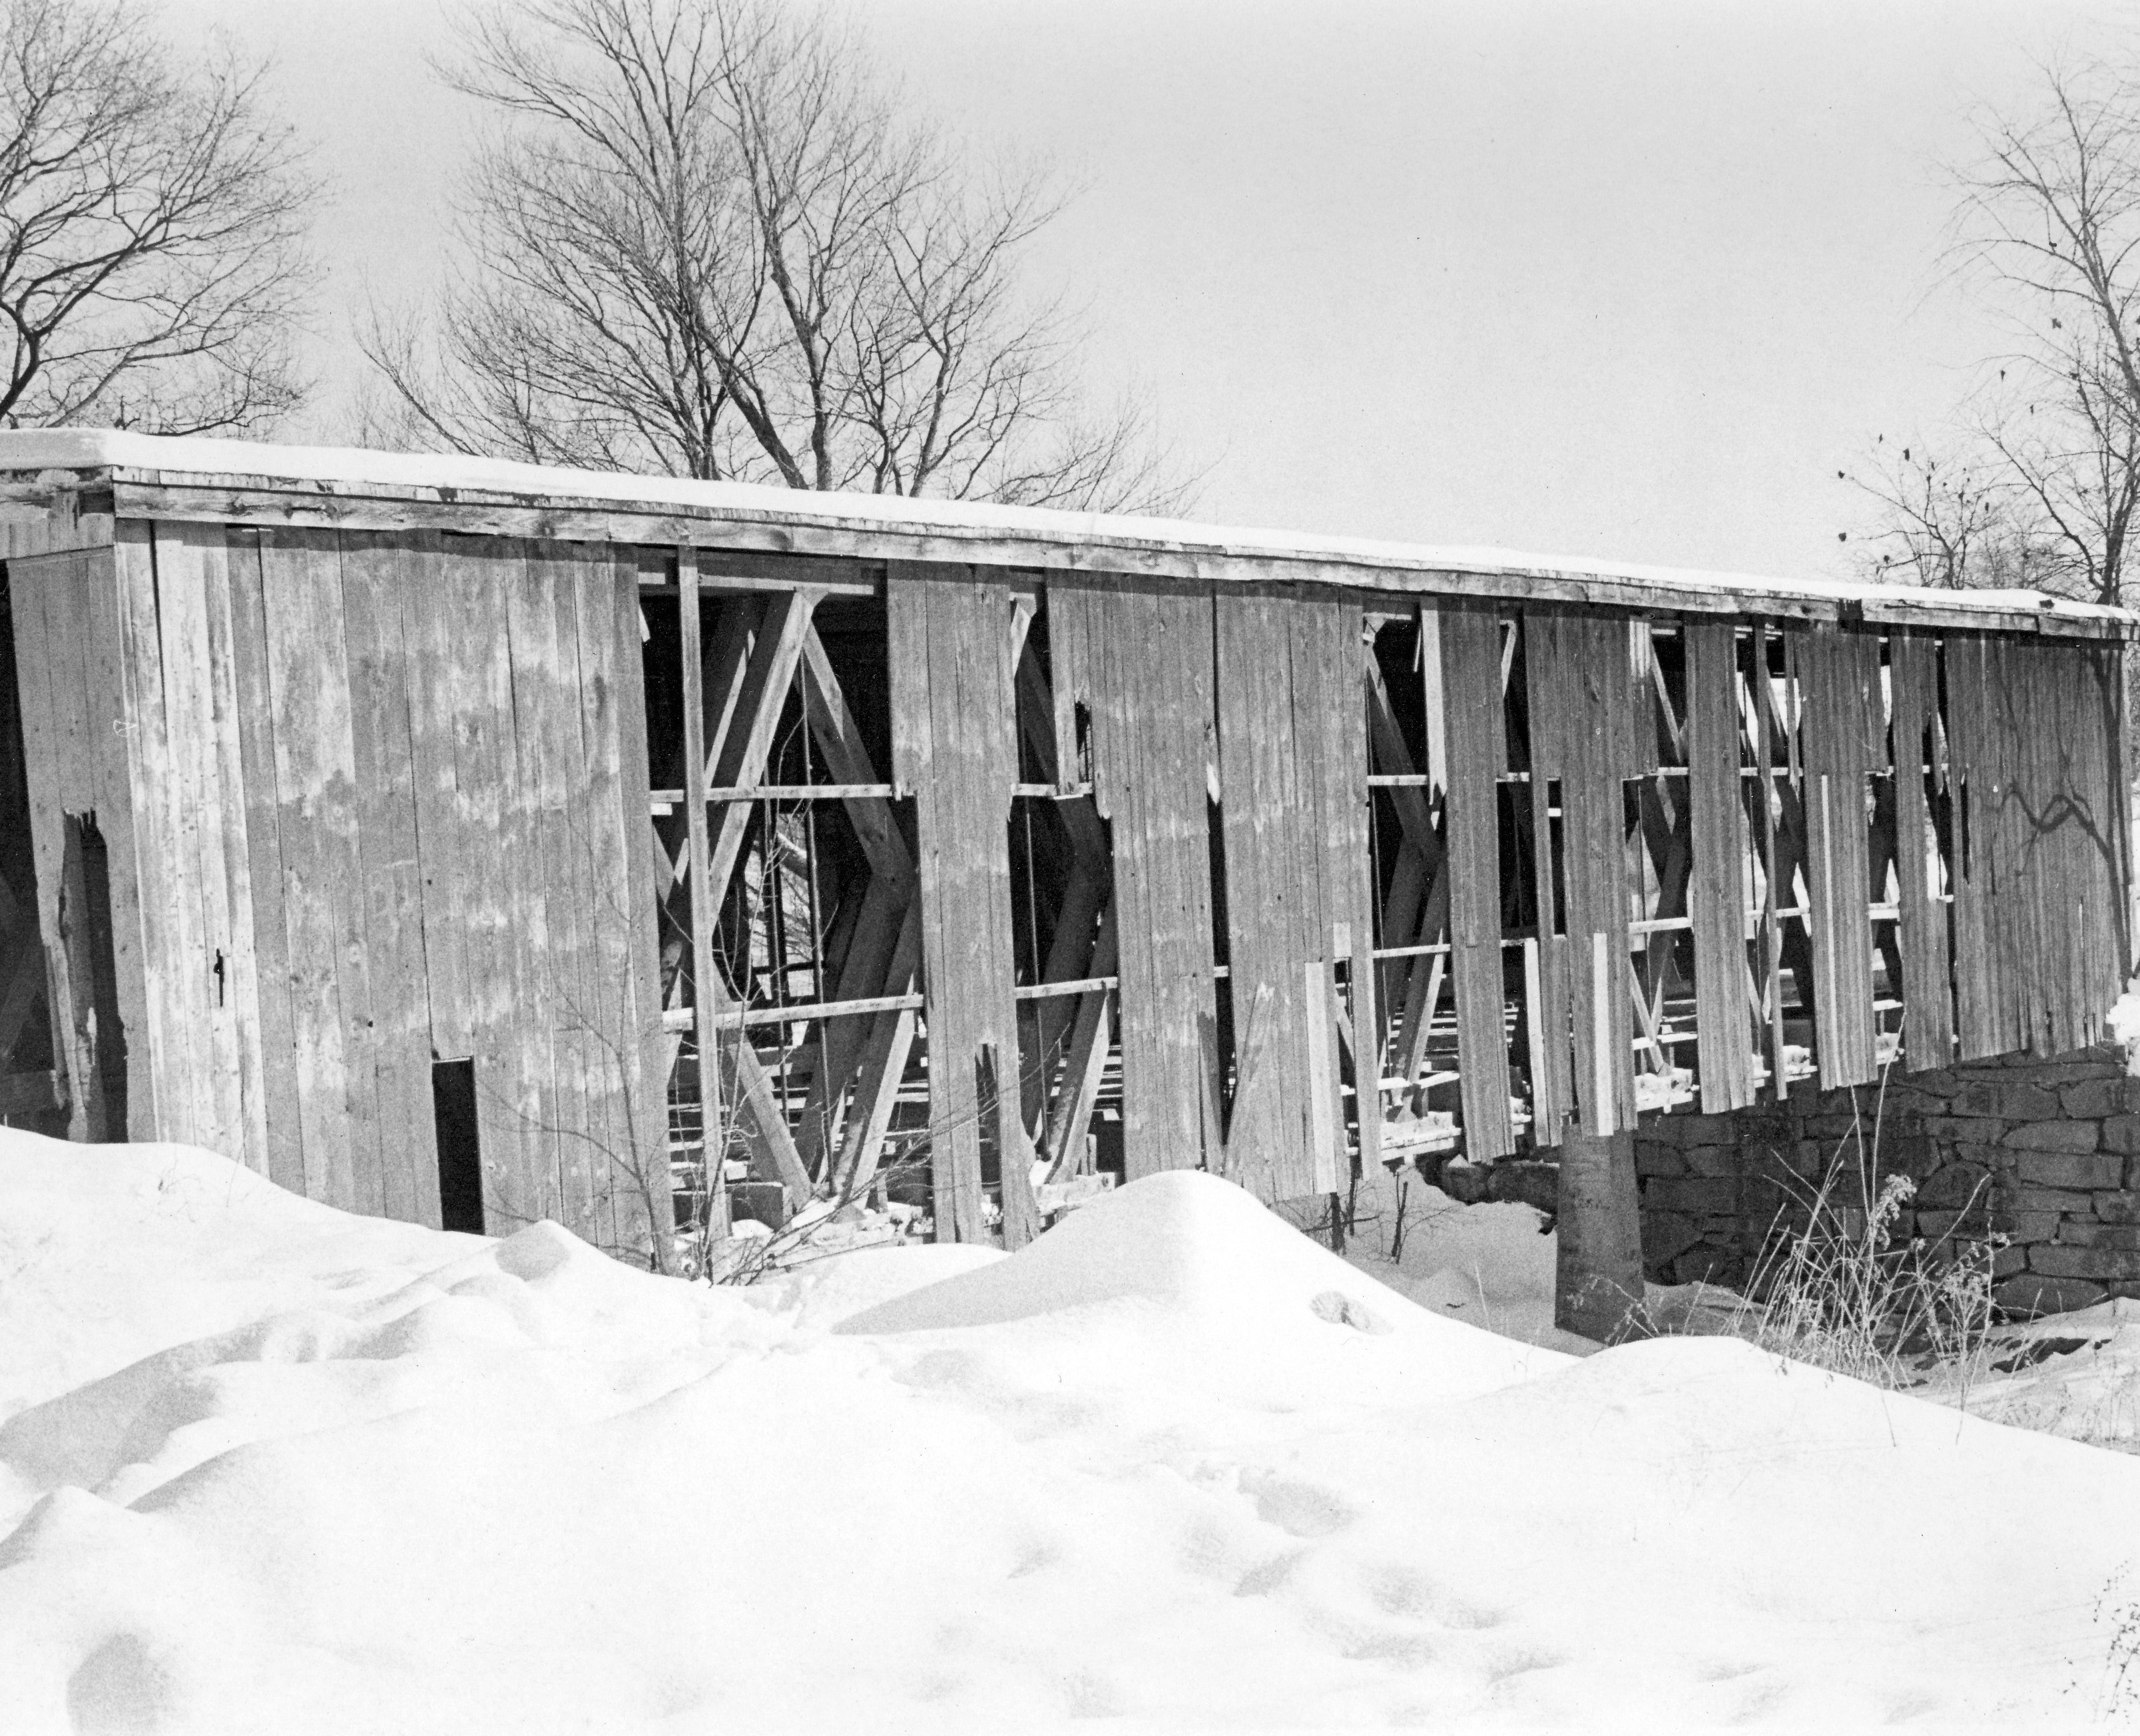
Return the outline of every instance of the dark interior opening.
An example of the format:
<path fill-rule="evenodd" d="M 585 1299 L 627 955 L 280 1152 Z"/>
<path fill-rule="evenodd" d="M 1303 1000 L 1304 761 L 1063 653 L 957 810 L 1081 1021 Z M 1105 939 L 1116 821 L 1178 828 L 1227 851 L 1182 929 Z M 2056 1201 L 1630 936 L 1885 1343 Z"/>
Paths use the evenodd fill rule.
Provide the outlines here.
<path fill-rule="evenodd" d="M 432 1071 L 435 1139 L 438 1158 L 441 1226 L 444 1230 L 484 1233 L 480 1156 L 473 1060 L 435 1061 Z"/>
<path fill-rule="evenodd" d="M 41 985 L 44 974 L 43 956 L 35 934 L 38 900 L 7 571 L 0 562 L 0 885 L 12 899 L 12 919 L 0 927 L 0 957 L 14 956 L 17 971 L 31 977 L 29 998 L 11 1035 L 0 1027 L 0 1078 L 47 1073 L 59 1064 L 58 1046 Z M 65 1112 L 48 1105 L 27 1113 L 12 1112 L 0 1119 L 56 1135 L 66 1132 Z M 0 999 L 12 1000 L 9 983 L 0 983 Z"/>
<path fill-rule="evenodd" d="M 92 813 L 66 814 L 60 925 L 66 951 L 74 1006 L 71 1009 L 89 1076 L 77 1082 L 87 1098 L 82 1106 L 84 1136 L 95 1142 L 124 1140 L 127 1125 L 126 1048 L 117 998 L 107 848 Z"/>

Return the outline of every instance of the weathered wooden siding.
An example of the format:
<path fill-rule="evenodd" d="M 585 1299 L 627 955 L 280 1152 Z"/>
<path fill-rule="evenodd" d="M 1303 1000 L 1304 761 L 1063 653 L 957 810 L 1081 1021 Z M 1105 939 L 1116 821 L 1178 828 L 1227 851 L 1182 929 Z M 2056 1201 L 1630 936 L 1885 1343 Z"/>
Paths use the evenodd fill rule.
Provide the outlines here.
<path fill-rule="evenodd" d="M 1199 1167 L 1221 1150 L 1209 807 L 1213 767 L 1213 618 L 1210 586 L 1188 582 L 1138 581 L 1082 576 L 1050 580 L 1048 589 L 1058 690 L 1063 702 L 1089 711 L 1094 797 L 1112 829 L 1126 1173 L 1133 1178 L 1166 1168 Z"/>
<path fill-rule="evenodd" d="M 887 580 L 896 780 L 915 791 L 925 980 L 935 1211 L 940 1239 L 984 1240 L 983 1144 L 996 1151 L 1003 1239 L 1015 1249 L 1038 1228 L 1029 1182 L 1033 1142 L 1022 1119 L 1008 834 L 1018 765 L 1013 669 L 1014 615 L 1004 586 L 962 566 L 894 564 Z"/>
<path fill-rule="evenodd" d="M 887 1163 L 927 1162 L 939 1234 L 1023 1240 L 1040 1221 L 1031 1179 L 1204 1165 L 1281 1201 L 1330 1196 L 1383 1142 L 1487 1161 L 1623 1132 L 1638 1115 L 1696 1101 L 1706 1111 L 2025 1047 L 2058 1052 L 2093 1042 L 2130 958 L 2118 648 L 1924 626 L 1620 611 L 1573 601 L 1306 585 L 628 547 L 498 535 L 120 521 L 101 548 L 20 545 L 8 559 L 39 907 L 75 1131 L 197 1140 L 334 1204 L 429 1222 L 440 1209 L 428 1079 L 434 1060 L 473 1062 L 490 1226 L 554 1217 L 600 1245 L 641 1249 L 669 1214 L 665 1093 L 700 1093 L 710 1148 L 789 1194 L 852 1197 Z M 650 752 L 641 600 L 685 677 Z M 108 853 L 113 936 L 108 969 L 80 922 L 94 841 Z"/>
<path fill-rule="evenodd" d="M 70 975 L 66 816 L 93 815 L 110 856 L 115 976 L 127 1045 L 129 1137 L 181 1140 L 225 1152 L 300 1192 L 348 1209 L 435 1224 L 439 1209 L 429 1075 L 434 1059 L 475 1059 L 488 1225 L 501 1230 L 550 1216 L 597 1244 L 641 1251 L 669 1210 L 660 1100 L 641 1051 L 658 1036 L 649 896 L 635 896 L 628 866 L 646 821 L 644 758 L 621 744 L 640 712 L 636 557 L 423 533 L 264 530 L 121 522 L 110 547 L 10 560 L 18 659 L 38 673 L 22 699 L 40 892 L 56 1005 L 84 1003 Z M 71 1017 L 67 1048 L 80 1135 L 94 1137 L 97 1096 L 86 1031 Z"/>
<path fill-rule="evenodd" d="M 1356 939 L 1372 944 L 1360 609 L 1347 597 L 1275 589 L 1229 591 L 1215 599 L 1217 735 L 1235 1072 L 1224 1155 L 1226 1172 L 1269 1199 L 1326 1194 L 1342 1186 L 1346 1134 L 1338 1095 L 1340 1008 L 1333 966 L 1351 963 Z"/>

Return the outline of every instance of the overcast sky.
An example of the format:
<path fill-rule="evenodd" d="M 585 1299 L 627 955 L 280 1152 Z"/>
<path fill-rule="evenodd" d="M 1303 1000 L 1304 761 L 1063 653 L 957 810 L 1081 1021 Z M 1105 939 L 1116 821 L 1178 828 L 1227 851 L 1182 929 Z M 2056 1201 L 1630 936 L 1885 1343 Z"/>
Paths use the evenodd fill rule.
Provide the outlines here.
<path fill-rule="evenodd" d="M 1034 253 L 1036 277 L 1090 301 L 1095 388 L 1135 382 L 1180 449 L 1210 468 L 1195 513 L 1208 520 L 1786 574 L 1848 570 L 1838 535 L 1866 514 L 1837 476 L 1879 431 L 1905 439 L 1936 433 L 1999 332 L 1939 268 L 1951 194 L 1939 166 L 1967 155 L 1973 104 L 2025 105 L 2044 53 L 2122 51 L 2133 40 L 2117 7 L 2099 3 L 1662 3 L 1290 0 L 878 0 L 857 10 L 912 101 L 977 143 L 1048 156 L 1084 189 Z M 451 184 L 469 118 L 429 77 L 425 52 L 450 51 L 452 6 L 436 0 L 165 0 L 174 37 L 220 25 L 276 61 L 276 89 L 337 185 L 319 237 L 331 275 L 321 322 L 330 385 L 347 381 L 347 323 L 366 282 L 387 301 L 420 294 L 444 258 Z"/>

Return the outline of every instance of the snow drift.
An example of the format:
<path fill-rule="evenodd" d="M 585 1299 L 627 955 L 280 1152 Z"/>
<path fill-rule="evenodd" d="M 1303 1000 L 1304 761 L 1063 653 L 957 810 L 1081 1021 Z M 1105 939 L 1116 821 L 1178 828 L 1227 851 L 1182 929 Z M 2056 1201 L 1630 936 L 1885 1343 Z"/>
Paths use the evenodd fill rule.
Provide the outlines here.
<path fill-rule="evenodd" d="M 172 1148 L 85 1149 L 0 1133 L 0 1704 L 12 1731 L 359 1732 L 1031 1728 L 1094 1716 L 1204 1729 L 1470 1721 L 1636 1724 L 2084 1720 L 2119 1710 L 2121 1616 L 2140 1596 L 2140 1464 L 1784 1366 L 1734 1341 L 1663 1341 L 1572 1361 L 1416 1309 L 1209 1177 L 1168 1175 L 1126 1187 L 1009 1258 L 967 1248 L 876 1250 L 747 1291 L 714 1291 L 625 1271 L 548 1225 L 495 1243 L 355 1219 L 293 1199 L 219 1160 Z"/>

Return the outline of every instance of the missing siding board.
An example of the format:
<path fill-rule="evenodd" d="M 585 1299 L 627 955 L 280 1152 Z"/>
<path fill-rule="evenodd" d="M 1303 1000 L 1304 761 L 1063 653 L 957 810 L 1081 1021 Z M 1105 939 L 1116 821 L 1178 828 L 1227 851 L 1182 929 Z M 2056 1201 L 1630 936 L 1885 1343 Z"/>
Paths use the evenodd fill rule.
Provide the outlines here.
<path fill-rule="evenodd" d="M 440 1227 L 445 1230 L 480 1234 L 485 1233 L 482 1162 L 474 1060 L 434 1061 L 431 1072 L 434 1139 L 436 1143 Z"/>
<path fill-rule="evenodd" d="M 127 1123 L 126 1041 L 120 1013 L 115 959 L 108 851 L 93 813 L 66 815 L 66 836 L 60 908 L 60 929 L 67 955 L 66 977 L 74 1004 L 66 1011 L 73 1028 L 69 1048 L 82 1074 L 74 1082 L 85 1139 L 97 1143 L 125 1140 Z"/>

